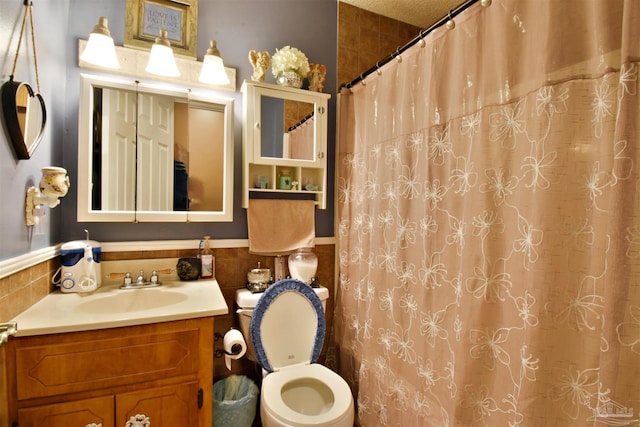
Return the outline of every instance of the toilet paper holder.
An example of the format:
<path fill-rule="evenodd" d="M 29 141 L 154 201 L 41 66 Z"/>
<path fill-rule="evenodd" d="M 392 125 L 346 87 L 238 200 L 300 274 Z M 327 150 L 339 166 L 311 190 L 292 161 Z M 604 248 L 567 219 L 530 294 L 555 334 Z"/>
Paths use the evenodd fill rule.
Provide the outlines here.
<path fill-rule="evenodd" d="M 220 358 L 226 355 L 231 356 L 235 356 L 241 353 L 243 349 L 240 344 L 234 344 L 231 349 L 231 352 L 229 352 L 224 349 L 215 349 L 214 354 L 215 358 Z M 214 343 L 224 339 L 224 336 L 218 332 L 214 332 Z"/>

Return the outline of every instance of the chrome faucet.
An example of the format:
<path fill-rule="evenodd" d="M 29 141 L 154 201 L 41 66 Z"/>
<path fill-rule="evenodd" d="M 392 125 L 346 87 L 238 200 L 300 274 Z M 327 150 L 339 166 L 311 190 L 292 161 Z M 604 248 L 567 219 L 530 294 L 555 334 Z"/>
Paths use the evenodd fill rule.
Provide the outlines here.
<path fill-rule="evenodd" d="M 137 278 L 136 283 L 138 285 L 144 285 L 145 281 L 144 276 L 144 271 L 142 270 L 141 269 Z"/>
<path fill-rule="evenodd" d="M 140 270 L 135 282 L 133 284 L 131 273 L 127 271 L 124 276 L 124 282 L 121 287 L 121 289 L 138 289 L 143 288 L 160 286 L 161 284 L 158 279 L 158 272 L 155 270 L 153 270 L 150 277 L 148 281 L 144 278 L 144 270 Z"/>

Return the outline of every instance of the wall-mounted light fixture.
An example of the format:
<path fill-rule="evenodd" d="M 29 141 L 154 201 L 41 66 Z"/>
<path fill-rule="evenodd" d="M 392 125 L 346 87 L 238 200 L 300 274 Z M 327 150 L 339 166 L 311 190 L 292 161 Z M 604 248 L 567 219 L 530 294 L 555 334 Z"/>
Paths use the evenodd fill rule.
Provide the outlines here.
<path fill-rule="evenodd" d="M 60 204 L 59 198 L 63 197 L 67 194 L 70 184 L 66 169 L 59 167 L 51 167 L 42 167 L 42 176 L 39 185 L 39 189 L 33 187 L 29 187 L 26 192 L 25 213 L 25 218 L 27 226 L 32 226 L 36 225 L 36 217 L 41 215 L 34 215 L 34 211 L 44 204 L 52 208 Z"/>
<path fill-rule="evenodd" d="M 184 85 L 206 87 L 232 91 L 236 92 L 236 69 L 226 67 L 214 40 L 211 41 L 202 62 L 189 58 L 175 56 L 165 29 L 161 29 L 159 34 L 150 50 L 138 49 L 121 46 L 115 46 L 109 31 L 107 18 L 101 17 L 90 35 L 88 41 L 79 40 L 79 58 L 78 65 L 83 68 L 99 70 L 106 68 L 118 74 L 141 77 L 146 73 L 153 74 L 156 79 Z"/>
<path fill-rule="evenodd" d="M 148 63 L 146 69 L 145 69 L 148 73 L 161 76 L 174 77 L 180 76 L 180 72 L 177 67 L 171 45 L 167 37 L 168 34 L 166 29 L 161 29 L 158 37 L 156 38 L 151 50 Z"/>
<path fill-rule="evenodd" d="M 203 59 L 203 65 L 198 80 L 203 83 L 219 85 L 225 85 L 229 84 L 229 79 L 226 73 L 220 52 L 217 47 L 215 40 L 211 40 L 210 45 Z"/>
<path fill-rule="evenodd" d="M 108 28 L 108 21 L 106 17 L 100 17 L 98 24 L 95 25 L 84 50 L 80 57 L 81 60 L 98 66 L 117 70 L 120 66 L 116 53 L 113 39 Z"/>

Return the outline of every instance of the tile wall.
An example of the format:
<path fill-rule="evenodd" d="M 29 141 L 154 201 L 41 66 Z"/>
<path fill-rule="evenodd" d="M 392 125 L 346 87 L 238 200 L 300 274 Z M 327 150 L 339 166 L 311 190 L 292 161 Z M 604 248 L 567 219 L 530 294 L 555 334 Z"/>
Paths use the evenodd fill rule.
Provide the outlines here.
<path fill-rule="evenodd" d="M 60 265 L 59 257 L 42 262 L 34 266 L 27 268 L 9 276 L 0 279 L 0 323 L 7 322 L 18 314 L 25 310 L 51 292 L 55 287 L 51 284 L 51 280 L 54 274 Z"/>
<path fill-rule="evenodd" d="M 370 68 L 375 66 L 377 62 L 392 53 L 398 48 L 418 35 L 421 28 L 373 13 L 343 2 L 338 2 L 338 51 L 337 80 L 338 88 L 342 85 L 351 81 Z"/>

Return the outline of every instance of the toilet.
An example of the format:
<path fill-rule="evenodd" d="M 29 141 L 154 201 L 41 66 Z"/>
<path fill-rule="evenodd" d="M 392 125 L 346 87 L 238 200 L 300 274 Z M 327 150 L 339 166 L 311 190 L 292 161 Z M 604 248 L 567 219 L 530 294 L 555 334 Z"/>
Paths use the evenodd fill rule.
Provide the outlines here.
<path fill-rule="evenodd" d="M 266 427 L 321 426 L 353 427 L 354 407 L 351 391 L 346 381 L 333 371 L 317 363 L 323 345 L 326 328 L 324 310 L 329 291 L 325 288 L 313 288 L 297 279 L 286 279 L 269 286 L 264 292 L 252 298 L 240 291 L 236 294 L 242 331 L 249 345 L 249 351 L 263 369 L 265 375 L 262 382 L 260 410 L 262 425 Z M 249 325 L 243 324 L 242 316 L 250 317 Z M 253 308 L 247 307 L 254 299 L 256 304 Z"/>

